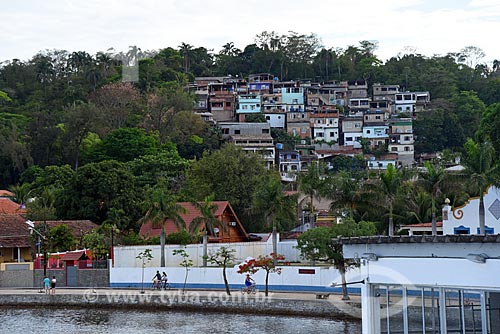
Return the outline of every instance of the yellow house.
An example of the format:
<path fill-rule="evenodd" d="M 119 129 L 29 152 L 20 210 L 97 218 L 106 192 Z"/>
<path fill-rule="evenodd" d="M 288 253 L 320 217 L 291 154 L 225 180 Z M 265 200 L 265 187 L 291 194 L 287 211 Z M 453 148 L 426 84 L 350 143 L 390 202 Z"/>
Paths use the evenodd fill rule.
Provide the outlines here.
<path fill-rule="evenodd" d="M 32 262 L 30 235 L 29 227 L 26 223 L 26 219 L 22 215 L 16 214 L 0 214 L 0 263 L 17 262 Z"/>

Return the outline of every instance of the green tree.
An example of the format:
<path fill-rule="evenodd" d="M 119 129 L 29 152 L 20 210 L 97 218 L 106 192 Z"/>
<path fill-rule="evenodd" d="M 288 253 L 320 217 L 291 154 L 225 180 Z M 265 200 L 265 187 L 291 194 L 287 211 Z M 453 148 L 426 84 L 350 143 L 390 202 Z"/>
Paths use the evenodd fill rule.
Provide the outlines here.
<path fill-rule="evenodd" d="M 152 250 L 147 248 L 145 250 L 139 253 L 136 257 L 136 259 L 138 259 L 141 261 L 142 267 L 141 289 L 141 293 L 144 293 L 144 271 L 146 264 L 148 264 L 153 258 L 152 253 L 151 255 Z"/>
<path fill-rule="evenodd" d="M 321 261 L 331 263 L 340 273 L 342 281 L 343 300 L 349 299 L 345 274 L 348 269 L 356 265 L 355 261 L 351 259 L 345 259 L 343 255 L 342 245 L 334 240 L 335 238 L 342 237 L 367 236 L 376 234 L 376 228 L 374 223 L 362 221 L 357 223 L 350 219 L 345 219 L 342 224 L 335 224 L 331 227 L 320 227 L 308 230 L 300 236 L 297 241 L 297 247 L 301 252 L 302 256 L 311 261 Z"/>
<path fill-rule="evenodd" d="M 200 215 L 194 218 L 189 225 L 189 232 L 195 235 L 199 235 L 200 229 L 203 229 L 203 267 L 207 267 L 207 262 L 208 232 L 215 237 L 216 234 L 214 229 L 219 228 L 226 232 L 227 226 L 219 220 L 215 215 L 215 213 L 218 207 L 214 202 L 213 204 L 214 197 L 213 193 L 205 198 L 203 202 L 193 202 L 193 205 L 200 211 Z"/>
<path fill-rule="evenodd" d="M 261 176 L 269 173 L 262 158 L 258 154 L 246 153 L 240 148 L 231 144 L 226 144 L 220 150 L 212 152 L 204 152 L 202 158 L 192 163 L 191 167 L 188 171 L 186 177 L 186 185 L 183 190 L 187 197 L 197 200 L 202 199 L 213 193 L 216 199 L 229 201 L 246 228 L 251 228 L 252 224 L 248 214 L 252 206 L 252 202 L 253 194 L 257 189 Z"/>
<path fill-rule="evenodd" d="M 229 287 L 229 284 L 227 279 L 226 268 L 233 265 L 236 258 L 235 255 L 236 250 L 223 246 L 219 248 L 215 253 L 209 253 L 206 258 L 209 263 L 217 265 L 222 267 L 223 274 L 223 278 L 227 295 L 231 295 Z"/>
<path fill-rule="evenodd" d="M 325 184 L 323 179 L 324 175 L 325 167 L 318 163 L 311 163 L 308 168 L 306 172 L 299 174 L 297 182 L 298 182 L 300 192 L 307 195 L 309 200 L 309 204 L 310 222 L 314 228 L 314 217 L 315 211 L 314 204 L 314 200 L 319 198 Z"/>
<path fill-rule="evenodd" d="M 49 241 L 49 252 L 64 252 L 74 250 L 75 244 L 75 240 L 71 232 L 64 223 L 59 225 L 48 229 L 47 237 Z"/>
<path fill-rule="evenodd" d="M 165 267 L 165 222 L 167 219 L 171 219 L 179 230 L 185 229 L 185 223 L 180 214 L 185 210 L 181 205 L 177 203 L 177 198 L 168 190 L 164 178 L 148 191 L 143 206 L 146 211 L 144 215 L 139 221 L 139 223 L 150 221 L 154 227 L 161 227 L 160 241 L 161 245 L 161 258 L 160 263 L 161 267 Z"/>
<path fill-rule="evenodd" d="M 280 179 L 279 175 L 274 174 L 272 175 L 267 175 L 263 177 L 258 188 L 254 194 L 253 203 L 253 208 L 255 211 L 263 213 L 266 223 L 266 227 L 272 227 L 273 249 L 273 253 L 277 255 L 277 227 L 279 219 L 286 220 L 294 222 L 296 219 L 296 210 L 295 201 L 286 196 Z M 281 226 L 279 226 L 281 231 Z"/>
<path fill-rule="evenodd" d="M 489 106 L 486 110 L 482 117 L 478 133 L 479 138 L 490 138 L 491 142 L 494 147 L 497 154 L 500 154 L 500 103 L 496 103 Z"/>
<path fill-rule="evenodd" d="M 153 134 L 147 134 L 144 130 L 137 128 L 121 128 L 111 132 L 108 136 L 94 147 L 90 148 L 89 152 L 86 152 L 86 159 L 90 161 L 97 162 L 108 160 L 114 160 L 123 162 L 127 162 L 145 155 L 150 155 L 157 154 L 160 150 L 160 143 L 157 135 Z"/>
<path fill-rule="evenodd" d="M 189 269 L 193 266 L 193 262 L 188 253 L 183 249 L 175 249 L 177 250 L 173 250 L 172 254 L 175 256 L 179 255 L 180 257 L 181 255 L 182 260 L 179 264 L 183 267 L 185 268 L 185 277 L 182 291 L 184 293 L 188 277 Z"/>
<path fill-rule="evenodd" d="M 323 191 L 326 197 L 332 200 L 330 207 L 331 212 L 337 212 L 340 216 L 344 216 L 344 212 L 348 211 L 348 217 L 352 219 L 357 206 L 362 203 L 363 195 L 363 180 L 351 177 L 349 172 L 340 172 L 331 177 L 326 180 L 326 185 Z"/>
<path fill-rule="evenodd" d="M 498 185 L 500 179 L 499 166 L 496 162 L 495 151 L 491 142 L 487 141 L 475 141 L 469 138 L 464 146 L 465 153 L 462 158 L 462 162 L 465 167 L 465 177 L 474 194 L 479 196 L 479 222 L 480 234 L 485 234 L 485 218 L 484 193 L 491 184 Z"/>
<path fill-rule="evenodd" d="M 88 219 L 99 224 L 107 220 L 110 209 L 119 210 L 123 210 L 132 222 L 136 222 L 139 218 L 141 214 L 140 206 L 143 196 L 143 190 L 137 187 L 135 178 L 125 164 L 112 160 L 96 163 L 89 163 L 79 168 L 78 172 L 57 196 L 56 201 L 57 214 L 60 219 Z M 122 230 L 127 230 L 137 226 L 118 226 Z"/>
<path fill-rule="evenodd" d="M 437 235 L 436 226 L 436 198 L 441 195 L 443 191 L 450 187 L 450 179 L 443 168 L 437 167 L 427 161 L 424 163 L 425 171 L 420 174 L 419 182 L 423 188 L 430 194 L 431 200 L 431 213 L 432 231 L 432 235 Z"/>
<path fill-rule="evenodd" d="M 403 179 L 401 173 L 395 169 L 393 165 L 389 164 L 385 172 L 381 174 L 374 184 L 369 194 L 375 204 L 376 203 L 384 208 L 388 215 L 388 235 L 393 237 L 394 231 L 394 208 L 400 192 Z"/>

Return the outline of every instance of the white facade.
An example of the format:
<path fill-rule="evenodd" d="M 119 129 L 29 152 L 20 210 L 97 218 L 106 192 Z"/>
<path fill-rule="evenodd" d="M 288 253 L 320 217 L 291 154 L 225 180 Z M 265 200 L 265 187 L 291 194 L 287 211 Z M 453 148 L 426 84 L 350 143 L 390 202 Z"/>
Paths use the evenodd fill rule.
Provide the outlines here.
<path fill-rule="evenodd" d="M 468 236 L 451 239 L 447 236 L 389 237 L 361 238 L 355 241 L 345 240 L 343 248 L 345 257 L 359 259 L 361 265 L 358 280 L 364 280 L 362 291 L 362 334 L 397 333 L 500 333 L 500 318 L 497 311 L 500 305 L 500 284 L 497 278 L 500 277 L 500 243 L 497 236 L 487 236 L 480 240 Z"/>
<path fill-rule="evenodd" d="M 280 128 L 285 129 L 286 121 L 286 113 L 265 113 L 265 118 L 272 128 Z"/>
<path fill-rule="evenodd" d="M 447 204 L 443 209 L 443 234 L 479 234 L 479 198 L 471 198 L 462 206 L 453 209 Z M 486 234 L 495 234 L 500 233 L 500 189 L 492 186 L 488 190 L 484 195 L 485 221 L 485 230 Z"/>

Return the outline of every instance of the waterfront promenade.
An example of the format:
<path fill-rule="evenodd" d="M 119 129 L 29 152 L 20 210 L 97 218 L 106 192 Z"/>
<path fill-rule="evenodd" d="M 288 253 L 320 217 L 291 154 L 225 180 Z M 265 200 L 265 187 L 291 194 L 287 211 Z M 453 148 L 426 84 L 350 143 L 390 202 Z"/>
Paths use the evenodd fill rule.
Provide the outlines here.
<path fill-rule="evenodd" d="M 232 290 L 230 297 L 222 290 L 185 290 L 175 289 L 164 291 L 154 291 L 146 288 L 142 294 L 140 289 L 78 288 L 58 288 L 55 295 L 47 295 L 34 288 L 10 288 L 8 289 L 0 289 L 0 305 L 11 307 L 39 307 L 72 308 L 102 308 L 160 310 L 174 310 L 208 312 L 239 313 L 274 315 L 292 315 L 330 318 L 334 319 L 359 320 L 361 316 L 360 299 L 359 295 L 352 295 L 350 301 L 341 301 L 341 294 L 330 294 L 327 299 L 317 299 L 315 293 L 284 292 L 270 292 L 267 298 L 262 290 L 253 295 L 243 294 L 238 290 Z"/>

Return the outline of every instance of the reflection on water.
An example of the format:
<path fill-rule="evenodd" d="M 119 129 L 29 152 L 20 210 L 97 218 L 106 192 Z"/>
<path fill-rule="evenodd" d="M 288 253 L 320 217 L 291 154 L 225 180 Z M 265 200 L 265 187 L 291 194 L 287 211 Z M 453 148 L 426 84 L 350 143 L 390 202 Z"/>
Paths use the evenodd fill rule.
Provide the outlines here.
<path fill-rule="evenodd" d="M 0 308 L 0 333 L 6 333 L 10 334 L 31 332 L 39 334 L 50 333 L 106 333 L 110 334 L 141 333 L 151 334 L 168 332 L 173 333 L 242 333 L 246 332 L 259 333 L 361 333 L 361 323 L 347 322 L 323 319 L 280 316 L 262 316 L 250 315 L 160 311 L 156 312 L 91 309 L 10 309 Z"/>

